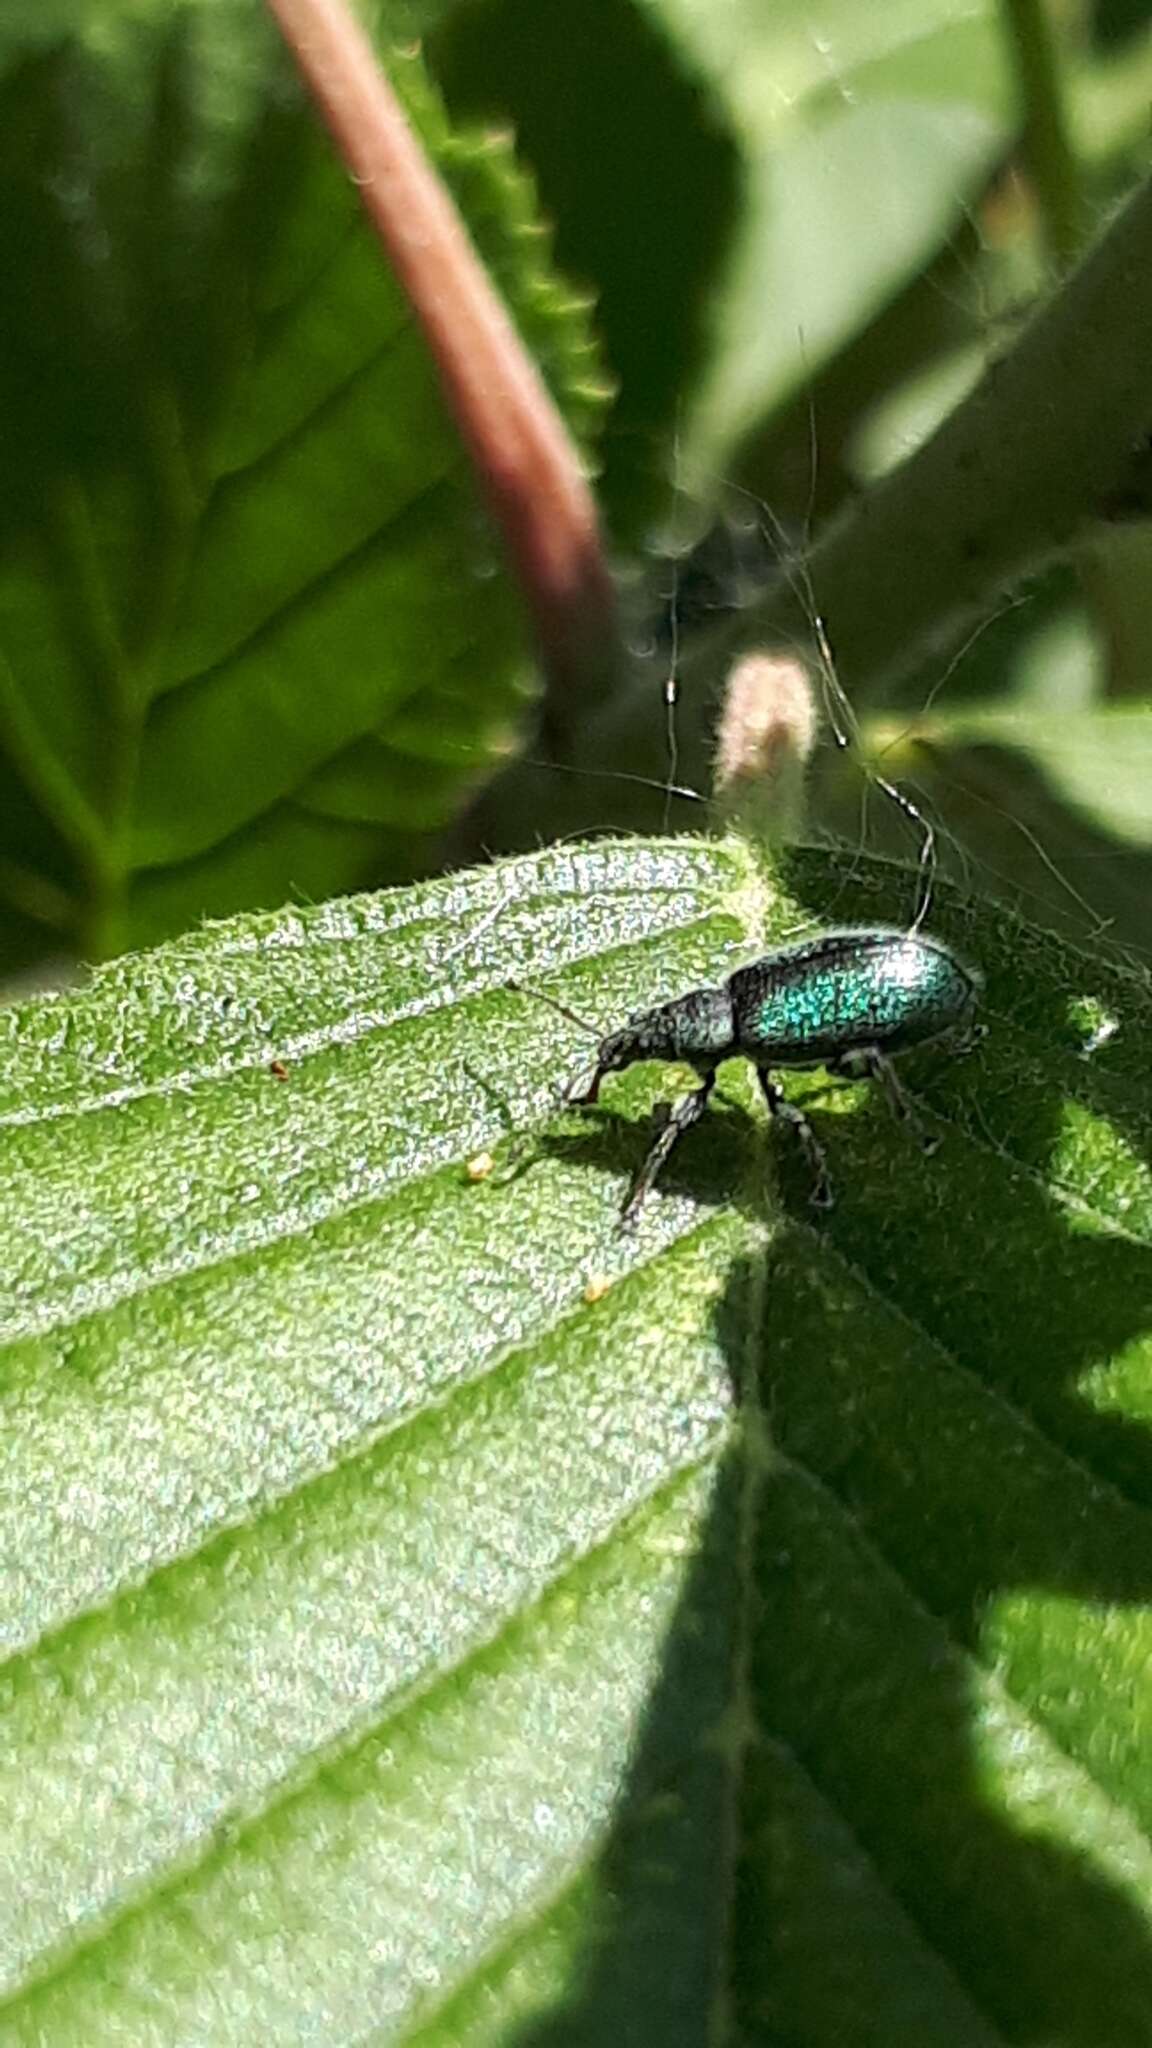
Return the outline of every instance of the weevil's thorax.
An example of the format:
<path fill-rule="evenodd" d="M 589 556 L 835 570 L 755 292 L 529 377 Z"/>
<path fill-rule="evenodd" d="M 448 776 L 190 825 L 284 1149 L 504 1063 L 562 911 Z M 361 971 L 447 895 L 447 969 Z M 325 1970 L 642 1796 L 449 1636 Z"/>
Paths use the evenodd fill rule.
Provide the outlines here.
<path fill-rule="evenodd" d="M 798 1065 L 833 1062 L 854 1050 L 873 1048 L 893 1054 L 968 1027 L 979 999 L 979 982 L 942 943 L 918 934 L 878 929 L 836 931 L 769 955 L 730 977 L 738 1049 L 763 1064 Z"/>
<path fill-rule="evenodd" d="M 614 1070 L 645 1060 L 680 1060 L 706 1070 L 736 1049 L 732 999 L 729 986 L 696 990 L 635 1017 L 628 1026 L 604 1039 L 598 1051 L 602 1071 Z"/>

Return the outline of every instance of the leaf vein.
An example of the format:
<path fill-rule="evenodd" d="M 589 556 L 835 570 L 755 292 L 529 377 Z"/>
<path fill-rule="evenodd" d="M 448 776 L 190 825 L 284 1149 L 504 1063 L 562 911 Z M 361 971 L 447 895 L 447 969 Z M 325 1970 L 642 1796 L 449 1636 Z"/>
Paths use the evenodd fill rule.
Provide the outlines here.
<path fill-rule="evenodd" d="M 78 1932 L 71 1944 L 53 1943 L 56 1956 L 0 2000 L 0 2021 L 63 1982 L 127 1929 L 174 1902 L 239 1850 L 251 1845 L 270 1819 L 306 1802 L 326 1778 L 345 1766 L 387 1729 L 397 1729 L 409 1714 L 426 1712 L 439 1692 L 457 1689 L 462 1678 L 496 1655 L 509 1636 L 557 1598 L 568 1598 L 589 1566 L 601 1559 L 708 1464 L 713 1453 L 709 1451 L 667 1472 L 652 1492 L 634 1503 L 600 1540 L 573 1555 L 521 1608 L 506 1616 L 491 1635 L 470 1645 L 458 1661 L 433 1672 L 426 1681 L 399 1691 L 382 1711 L 366 1717 L 328 1741 L 317 1745 L 304 1761 L 284 1774 L 267 1797 L 242 1809 L 223 1840 L 224 1814 L 205 1830 L 200 1850 L 169 1866 L 165 1877 L 143 1888 L 130 1902 L 107 1915 L 88 1933 Z"/>

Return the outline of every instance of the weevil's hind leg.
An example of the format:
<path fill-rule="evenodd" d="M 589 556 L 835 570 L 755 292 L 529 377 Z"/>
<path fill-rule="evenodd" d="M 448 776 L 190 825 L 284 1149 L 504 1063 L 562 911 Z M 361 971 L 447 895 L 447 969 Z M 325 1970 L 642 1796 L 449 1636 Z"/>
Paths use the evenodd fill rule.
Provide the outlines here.
<path fill-rule="evenodd" d="M 942 1040 L 943 1047 L 955 1057 L 966 1057 L 975 1051 L 988 1036 L 989 1026 L 981 1021 L 974 1021 L 963 1027 L 954 1038 Z"/>
<path fill-rule="evenodd" d="M 879 1085 L 895 1118 L 909 1128 L 925 1155 L 929 1156 L 939 1148 L 940 1135 L 925 1128 L 890 1061 L 876 1049 L 862 1049 L 846 1055 L 838 1064 L 836 1070 L 851 1078 L 869 1078 Z"/>
<path fill-rule="evenodd" d="M 674 1105 L 661 1105 L 663 1114 L 658 1133 L 636 1178 L 621 1211 L 619 1226 L 620 1230 L 631 1230 L 635 1225 L 646 1200 L 680 1137 L 698 1121 L 705 1109 L 715 1081 L 715 1071 L 704 1075 L 701 1087 L 679 1099 Z"/>
<path fill-rule="evenodd" d="M 826 1155 L 808 1119 L 800 1108 L 787 1100 L 781 1087 L 764 1068 L 756 1067 L 757 1076 L 770 1113 L 773 1118 L 788 1125 L 795 1131 L 812 1174 L 813 1183 L 810 1198 L 812 1205 L 824 1209 L 833 1207 L 834 1198 L 827 1170 Z"/>

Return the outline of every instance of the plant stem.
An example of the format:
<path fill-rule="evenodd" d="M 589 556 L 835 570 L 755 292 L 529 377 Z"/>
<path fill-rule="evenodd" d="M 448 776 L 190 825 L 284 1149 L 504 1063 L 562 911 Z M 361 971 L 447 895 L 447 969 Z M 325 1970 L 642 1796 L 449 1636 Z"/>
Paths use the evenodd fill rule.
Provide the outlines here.
<path fill-rule="evenodd" d="M 567 725 L 573 703 L 603 694 L 618 660 L 614 589 L 604 557 L 594 501 L 578 451 L 473 248 L 454 204 L 420 147 L 365 34 L 341 0 L 267 0 L 355 182 L 362 202 L 420 322 L 438 368 L 445 395 L 497 520 L 533 623 L 550 690 L 549 708 Z"/>
<path fill-rule="evenodd" d="M 1024 152 L 1039 207 L 1049 259 L 1057 272 L 1064 271 L 1079 253 L 1085 237 L 1086 213 L 1076 157 L 1071 142 L 1056 36 L 1046 0 L 1002 0 L 1002 14 L 1013 55 L 1024 124 Z"/>

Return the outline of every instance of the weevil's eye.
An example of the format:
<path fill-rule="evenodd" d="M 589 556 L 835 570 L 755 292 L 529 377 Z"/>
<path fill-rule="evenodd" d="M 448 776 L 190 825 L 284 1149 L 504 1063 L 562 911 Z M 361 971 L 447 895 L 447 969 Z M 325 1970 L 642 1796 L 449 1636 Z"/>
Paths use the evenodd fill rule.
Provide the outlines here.
<path fill-rule="evenodd" d="M 610 1035 L 601 1041 L 598 1051 L 598 1063 L 602 1072 L 615 1071 L 628 1065 L 633 1054 L 634 1036 L 632 1030 L 622 1030 Z"/>

